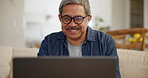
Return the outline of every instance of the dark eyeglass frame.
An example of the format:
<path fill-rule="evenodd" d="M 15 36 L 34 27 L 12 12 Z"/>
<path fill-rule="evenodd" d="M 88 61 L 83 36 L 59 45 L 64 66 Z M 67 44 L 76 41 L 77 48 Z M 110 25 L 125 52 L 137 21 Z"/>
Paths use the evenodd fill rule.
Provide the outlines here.
<path fill-rule="evenodd" d="M 61 16 L 62 20 L 63 23 L 66 24 L 70 24 L 72 22 L 72 18 L 74 22 L 76 24 L 82 24 L 84 20 L 88 15 L 84 16 L 86 17 L 79 16 L 71 17 L 67 15 L 63 15 L 65 16 Z M 70 21 L 66 23 L 65 23 L 63 19 L 65 17 L 69 17 L 70 19 Z M 80 17 L 82 18 L 82 21 L 80 23 L 76 22 L 76 18 L 77 18 Z"/>

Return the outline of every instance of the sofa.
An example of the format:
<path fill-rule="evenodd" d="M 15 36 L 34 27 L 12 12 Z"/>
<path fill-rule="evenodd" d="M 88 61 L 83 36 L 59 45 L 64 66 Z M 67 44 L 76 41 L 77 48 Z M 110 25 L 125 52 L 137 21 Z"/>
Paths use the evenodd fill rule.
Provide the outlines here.
<path fill-rule="evenodd" d="M 117 49 L 118 54 L 119 58 L 120 69 L 121 75 L 122 78 L 148 78 L 148 52 L 144 51 L 129 50 L 123 49 Z M 15 57 L 36 57 L 37 55 L 38 49 L 36 48 L 20 48 L 12 47 L 0 46 L 0 78 L 13 78 L 12 75 L 12 59 Z"/>

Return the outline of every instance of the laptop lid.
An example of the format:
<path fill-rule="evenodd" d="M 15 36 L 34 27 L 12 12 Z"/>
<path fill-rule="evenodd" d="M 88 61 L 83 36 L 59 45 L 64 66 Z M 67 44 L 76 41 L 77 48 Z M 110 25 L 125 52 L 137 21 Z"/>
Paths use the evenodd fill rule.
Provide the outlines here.
<path fill-rule="evenodd" d="M 13 61 L 13 78 L 115 78 L 116 60 L 116 58 L 114 57 L 80 57 L 76 58 L 72 57 L 43 57 L 33 58 L 27 57 L 25 58 L 14 58 Z"/>

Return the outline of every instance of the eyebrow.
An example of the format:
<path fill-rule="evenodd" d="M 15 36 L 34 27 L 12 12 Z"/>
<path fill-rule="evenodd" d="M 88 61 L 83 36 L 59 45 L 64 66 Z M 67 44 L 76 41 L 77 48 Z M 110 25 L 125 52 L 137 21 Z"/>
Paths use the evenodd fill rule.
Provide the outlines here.
<path fill-rule="evenodd" d="M 75 15 L 77 16 L 73 16 L 76 17 L 86 17 L 81 15 Z M 62 16 L 61 14 L 62 17 L 65 16 L 72 17 L 68 15 L 64 15 Z"/>

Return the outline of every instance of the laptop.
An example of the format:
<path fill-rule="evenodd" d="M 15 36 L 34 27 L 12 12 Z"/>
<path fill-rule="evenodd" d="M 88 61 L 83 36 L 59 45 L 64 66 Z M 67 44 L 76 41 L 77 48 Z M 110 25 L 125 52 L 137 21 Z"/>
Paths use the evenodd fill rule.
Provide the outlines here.
<path fill-rule="evenodd" d="M 13 78 L 115 78 L 116 60 L 118 59 L 115 57 L 104 57 L 96 56 L 92 57 L 90 56 L 88 57 L 53 57 L 34 57 L 14 58 L 13 61 Z"/>

